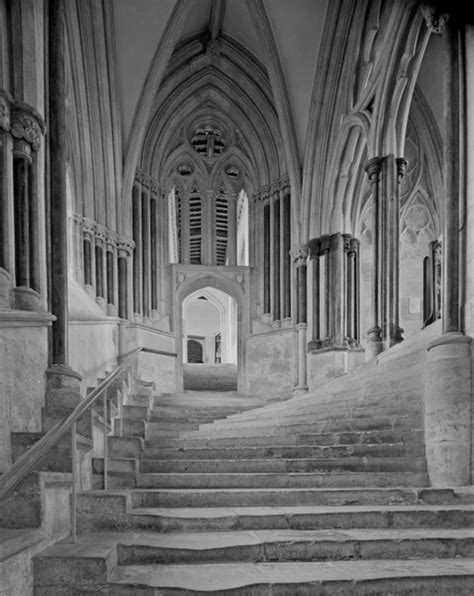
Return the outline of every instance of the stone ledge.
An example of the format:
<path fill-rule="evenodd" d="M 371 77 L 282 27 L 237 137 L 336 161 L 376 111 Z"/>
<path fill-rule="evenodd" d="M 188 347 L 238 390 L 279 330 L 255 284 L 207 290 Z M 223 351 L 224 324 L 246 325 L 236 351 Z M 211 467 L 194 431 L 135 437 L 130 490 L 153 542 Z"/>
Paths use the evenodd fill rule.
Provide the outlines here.
<path fill-rule="evenodd" d="M 52 322 L 56 320 L 55 316 L 49 313 L 43 312 L 20 310 L 0 310 L 0 328 L 17 327 L 36 327 L 51 326 Z"/>

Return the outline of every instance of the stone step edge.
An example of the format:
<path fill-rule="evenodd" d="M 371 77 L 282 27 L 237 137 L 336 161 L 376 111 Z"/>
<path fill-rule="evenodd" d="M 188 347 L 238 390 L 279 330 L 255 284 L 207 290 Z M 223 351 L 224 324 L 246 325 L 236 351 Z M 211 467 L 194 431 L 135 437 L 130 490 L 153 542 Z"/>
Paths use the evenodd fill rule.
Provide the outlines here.
<path fill-rule="evenodd" d="M 202 591 L 216 593 L 253 586 L 284 586 L 292 585 L 328 588 L 334 581 L 339 586 L 354 590 L 375 582 L 392 583 L 392 588 L 401 580 L 406 580 L 411 584 L 416 580 L 415 587 L 421 583 L 427 588 L 439 587 L 442 578 L 445 590 L 451 586 L 454 579 L 459 584 L 463 578 L 467 578 L 471 587 L 474 580 L 474 559 L 454 560 L 420 559 L 407 561 L 379 560 L 375 566 L 373 561 L 349 561 L 334 563 L 319 562 L 305 563 L 246 563 L 198 565 L 158 565 L 151 570 L 143 566 L 130 566 L 116 567 L 110 575 L 109 585 L 131 586 L 135 589 L 141 586 L 163 589 L 171 588 L 185 590 L 192 594 Z"/>

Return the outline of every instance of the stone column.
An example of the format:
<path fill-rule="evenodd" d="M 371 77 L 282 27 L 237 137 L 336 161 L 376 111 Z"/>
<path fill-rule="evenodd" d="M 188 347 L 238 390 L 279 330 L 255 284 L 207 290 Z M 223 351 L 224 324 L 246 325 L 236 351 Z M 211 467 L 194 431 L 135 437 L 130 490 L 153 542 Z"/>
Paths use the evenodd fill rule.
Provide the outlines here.
<path fill-rule="evenodd" d="M 150 279 L 151 267 L 150 236 L 150 202 L 149 189 L 143 189 L 141 196 L 142 234 L 143 241 L 142 246 L 142 288 L 143 310 L 143 315 L 150 318 L 151 286 Z"/>
<path fill-rule="evenodd" d="M 151 256 L 150 267 L 151 265 L 151 277 L 150 281 L 151 287 L 151 301 L 150 306 L 153 316 L 157 316 L 158 306 L 158 260 L 159 248 L 158 243 L 159 239 L 158 232 L 158 228 L 159 224 L 157 204 L 158 200 L 156 194 L 151 197 L 150 208 L 150 234 Z"/>
<path fill-rule="evenodd" d="M 373 157 L 367 164 L 366 169 L 371 185 L 373 218 L 372 219 L 372 252 L 373 256 L 372 271 L 372 287 L 371 298 L 372 324 L 367 333 L 368 337 L 368 342 L 366 351 L 367 359 L 375 358 L 382 350 L 382 341 L 380 311 L 381 257 L 381 226 L 379 189 L 382 160 L 378 157 Z"/>
<path fill-rule="evenodd" d="M 136 183 L 133 187 L 132 196 L 132 207 L 133 213 L 132 217 L 133 221 L 133 238 L 135 246 L 133 257 L 133 312 L 138 315 L 142 314 L 142 224 L 140 202 L 140 191 Z"/>
<path fill-rule="evenodd" d="M 275 326 L 279 326 L 281 323 L 281 309 L 280 276 L 280 253 L 281 249 L 280 238 L 280 200 L 277 193 L 276 198 L 272 197 L 272 269 L 273 273 L 272 282 L 272 308 L 273 322 Z"/>
<path fill-rule="evenodd" d="M 115 233 L 112 237 L 109 232 L 106 239 L 106 260 L 107 282 L 107 316 L 117 316 L 118 311 L 117 307 L 118 301 L 118 266 L 117 247 Z"/>
<path fill-rule="evenodd" d="M 290 255 L 291 241 L 291 200 L 289 192 L 285 193 L 283 188 L 281 195 L 282 207 L 282 287 L 283 299 L 282 318 L 287 319 L 291 317 L 291 259 Z"/>
<path fill-rule="evenodd" d="M 271 264 L 270 241 L 270 204 L 263 205 L 263 314 L 270 314 L 271 310 Z"/>
<path fill-rule="evenodd" d="M 51 311 L 56 318 L 52 326 L 51 364 L 47 372 L 47 385 L 46 408 L 72 408 L 81 400 L 80 389 L 80 376 L 68 366 L 68 331 L 67 232 L 66 175 L 66 135 L 65 88 L 65 16 L 63 0 L 48 0 L 48 55 L 49 139 L 51 243 L 50 247 Z M 42 424 L 48 425 L 45 419 Z"/>
<path fill-rule="evenodd" d="M 13 186 L 11 182 L 13 178 L 12 147 L 12 138 L 8 131 L 10 130 L 10 106 L 6 99 L 0 95 L 0 308 L 11 308 L 10 293 L 14 271 L 14 264 L 13 260 L 14 250 L 13 246 L 14 234 L 13 211 Z"/>
<path fill-rule="evenodd" d="M 472 413 L 472 373 L 471 338 L 462 333 L 460 314 L 460 292 L 459 287 L 460 245 L 459 216 L 461 195 L 460 188 L 461 173 L 460 168 L 460 111 L 461 107 L 460 56 L 459 32 L 454 24 L 448 20 L 444 30 L 445 48 L 445 86 L 444 90 L 445 122 L 444 154 L 445 212 L 443 235 L 443 261 L 444 272 L 443 281 L 442 328 L 443 334 L 428 346 L 428 358 L 425 381 L 425 444 L 429 478 L 432 486 L 453 486 L 471 484 Z M 446 16 L 438 15 L 438 20 Z"/>
<path fill-rule="evenodd" d="M 310 251 L 306 245 L 297 245 L 291 249 L 290 254 L 296 266 L 296 284 L 297 296 L 296 303 L 297 307 L 296 318 L 297 340 L 298 350 L 297 354 L 298 384 L 296 388 L 296 392 L 306 392 L 308 388 L 307 383 L 307 284 L 307 259 Z"/>
<path fill-rule="evenodd" d="M 94 260 L 93 258 L 94 246 L 95 230 L 91 221 L 84 218 L 82 223 L 83 245 L 83 259 L 84 279 L 85 289 L 90 296 L 93 296 L 94 292 L 93 283 L 93 264 Z"/>

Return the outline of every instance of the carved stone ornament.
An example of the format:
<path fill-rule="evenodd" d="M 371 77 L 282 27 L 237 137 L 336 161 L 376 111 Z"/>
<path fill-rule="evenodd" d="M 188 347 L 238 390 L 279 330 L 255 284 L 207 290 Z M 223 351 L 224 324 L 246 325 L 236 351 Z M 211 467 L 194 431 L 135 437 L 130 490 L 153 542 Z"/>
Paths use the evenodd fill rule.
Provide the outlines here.
<path fill-rule="evenodd" d="M 96 226 L 94 221 L 87 218 L 83 218 L 82 224 L 83 230 L 83 235 L 88 238 L 86 239 L 92 240 L 95 236 L 95 230 Z"/>
<path fill-rule="evenodd" d="M 404 176 L 407 168 L 408 162 L 405 158 L 401 157 L 396 159 L 397 170 L 397 174 L 400 181 Z"/>
<path fill-rule="evenodd" d="M 444 26 L 449 19 L 449 14 L 440 10 L 437 6 L 428 2 L 424 2 L 421 7 L 422 13 L 425 19 L 427 27 L 433 33 L 437 34 L 441 34 L 443 30 Z"/>
<path fill-rule="evenodd" d="M 177 272 L 176 275 L 176 288 L 177 288 L 186 280 L 186 276 L 185 274 L 181 272 Z"/>
<path fill-rule="evenodd" d="M 377 183 L 379 179 L 379 175 L 381 170 L 382 164 L 382 159 L 379 157 L 374 157 L 369 160 L 366 165 L 365 169 L 371 182 Z"/>
<path fill-rule="evenodd" d="M 299 244 L 301 245 L 297 245 L 290 250 L 289 253 L 292 259 L 295 263 L 297 267 L 300 266 L 305 265 L 309 254 L 309 250 L 308 246 L 304 244 Z"/>
<path fill-rule="evenodd" d="M 212 56 L 218 56 L 221 54 L 222 50 L 222 43 L 221 41 L 218 37 L 217 39 L 211 40 L 206 44 L 205 51 L 206 54 Z"/>
<path fill-rule="evenodd" d="M 95 227 L 95 234 L 96 243 L 99 244 L 105 244 L 107 236 L 107 229 L 104 227 L 100 225 L 96 224 Z"/>
<path fill-rule="evenodd" d="M 281 177 L 280 182 L 280 187 L 283 194 L 289 194 L 291 190 L 289 178 L 288 174 L 285 174 Z"/>
<path fill-rule="evenodd" d="M 135 242 L 131 239 L 123 236 L 119 236 L 116 240 L 116 244 L 119 257 L 128 257 L 132 255 L 135 246 Z"/>
<path fill-rule="evenodd" d="M 0 96 L 0 128 L 5 131 L 9 131 L 11 126 L 10 115 L 10 107 L 8 101 L 2 96 Z"/>
<path fill-rule="evenodd" d="M 31 115 L 21 110 L 15 109 L 12 113 L 11 129 L 10 130 L 12 136 L 18 139 L 23 139 L 29 143 L 35 151 L 38 151 L 41 146 L 41 139 L 42 133 L 40 125 L 36 119 Z"/>

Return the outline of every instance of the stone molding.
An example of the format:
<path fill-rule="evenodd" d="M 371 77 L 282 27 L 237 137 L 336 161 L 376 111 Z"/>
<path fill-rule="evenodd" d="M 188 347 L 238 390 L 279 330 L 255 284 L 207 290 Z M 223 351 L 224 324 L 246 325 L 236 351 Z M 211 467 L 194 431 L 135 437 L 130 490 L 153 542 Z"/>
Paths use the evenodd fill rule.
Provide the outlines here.
<path fill-rule="evenodd" d="M 297 267 L 301 266 L 306 265 L 307 259 L 310 253 L 308 246 L 304 244 L 300 244 L 291 248 L 289 252 L 292 260 L 296 265 Z"/>
<path fill-rule="evenodd" d="M 255 202 L 262 202 L 268 200 L 273 196 L 279 196 L 280 193 L 287 194 L 290 192 L 290 183 L 288 174 L 283 174 L 279 179 L 275 180 L 269 184 L 261 187 L 259 191 L 255 193 L 253 197 Z"/>
<path fill-rule="evenodd" d="M 140 168 L 136 170 L 134 183 L 143 187 L 150 190 L 151 194 L 158 196 L 164 196 L 160 185 L 158 181 L 150 175 L 146 173 Z"/>
<path fill-rule="evenodd" d="M 43 135 L 45 134 L 46 128 L 44 120 L 34 108 L 22 102 L 15 100 L 5 89 L 0 89 L 0 128 L 6 132 L 9 132 L 14 138 L 24 140 L 36 151 L 40 149 Z"/>
<path fill-rule="evenodd" d="M 112 252 L 118 251 L 124 253 L 120 256 L 129 256 L 132 254 L 135 244 L 133 240 L 125 236 L 122 236 L 102 224 L 99 224 L 93 220 L 70 211 L 67 216 L 78 226 L 82 229 L 83 236 L 90 241 L 94 240 L 96 243 L 106 247 L 106 249 Z"/>
<path fill-rule="evenodd" d="M 431 32 L 437 34 L 442 34 L 445 25 L 449 19 L 449 14 L 440 10 L 439 6 L 437 6 L 433 3 L 428 2 L 424 2 L 421 7 L 422 14 L 426 22 L 426 25 Z"/>
<path fill-rule="evenodd" d="M 427 347 L 427 351 L 430 351 L 432 349 L 443 345 L 460 343 L 471 344 L 472 342 L 472 337 L 464 334 L 460 332 L 447 332 L 429 343 Z"/>

